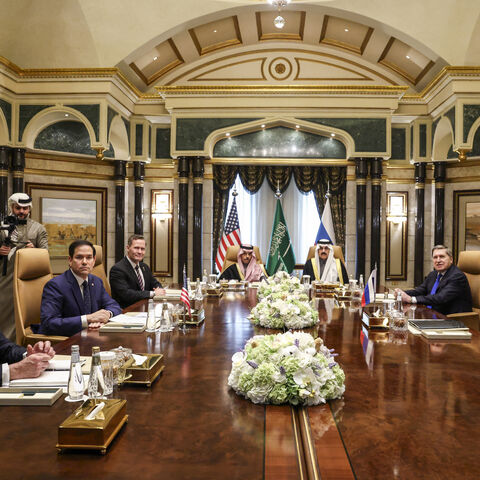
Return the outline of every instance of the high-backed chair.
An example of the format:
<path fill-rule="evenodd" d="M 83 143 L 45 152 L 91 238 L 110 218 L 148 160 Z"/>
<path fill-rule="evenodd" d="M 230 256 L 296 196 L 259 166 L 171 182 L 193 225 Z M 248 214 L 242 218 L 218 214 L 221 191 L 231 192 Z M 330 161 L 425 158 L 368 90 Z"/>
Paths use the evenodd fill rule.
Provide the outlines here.
<path fill-rule="evenodd" d="M 104 287 L 108 294 L 111 296 L 111 288 L 108 280 L 106 275 L 105 266 L 103 262 L 103 250 L 102 246 L 98 245 L 94 245 L 96 252 L 96 258 L 94 267 L 91 273 L 102 279 Z"/>
<path fill-rule="evenodd" d="M 237 258 L 240 248 L 237 244 L 237 246 L 231 246 L 227 247 L 227 250 L 223 267 L 221 273 L 233 264 L 237 262 Z M 254 246 L 253 249 L 258 264 L 263 264 L 258 246 Z"/>
<path fill-rule="evenodd" d="M 458 268 L 464 272 L 468 280 L 472 296 L 472 300 L 473 312 L 460 313 L 448 315 L 449 318 L 460 320 L 464 322 L 469 327 L 476 330 L 479 330 L 480 318 L 480 251 L 460 251 L 457 264 Z"/>
<path fill-rule="evenodd" d="M 334 247 L 333 245 L 333 250 L 334 258 L 339 259 L 340 259 L 343 264 L 345 265 L 345 261 L 342 249 L 340 246 L 335 245 Z M 314 258 L 315 254 L 315 250 L 316 246 L 314 245 L 309 248 L 309 250 L 306 261 L 312 258 Z"/>
<path fill-rule="evenodd" d="M 44 285 L 53 277 L 50 262 L 49 254 L 47 250 L 34 248 L 25 248 L 17 251 L 15 257 L 13 280 L 13 296 L 15 316 L 16 332 L 16 340 L 17 344 L 22 345 L 33 344 L 41 340 L 49 340 L 53 343 L 57 343 L 66 339 L 68 337 L 58 336 L 50 336 L 32 333 L 31 324 L 40 324 L 40 311 L 43 289 Z"/>

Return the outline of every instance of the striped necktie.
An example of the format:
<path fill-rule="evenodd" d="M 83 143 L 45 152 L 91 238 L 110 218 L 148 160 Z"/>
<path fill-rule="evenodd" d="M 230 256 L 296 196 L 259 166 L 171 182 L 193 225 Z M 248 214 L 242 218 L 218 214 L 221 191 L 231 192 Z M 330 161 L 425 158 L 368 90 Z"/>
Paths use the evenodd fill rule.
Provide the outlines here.
<path fill-rule="evenodd" d="M 140 290 L 144 291 L 144 283 L 141 275 L 139 270 L 139 266 L 138 263 L 135 267 L 135 269 L 138 281 L 140 286 Z"/>

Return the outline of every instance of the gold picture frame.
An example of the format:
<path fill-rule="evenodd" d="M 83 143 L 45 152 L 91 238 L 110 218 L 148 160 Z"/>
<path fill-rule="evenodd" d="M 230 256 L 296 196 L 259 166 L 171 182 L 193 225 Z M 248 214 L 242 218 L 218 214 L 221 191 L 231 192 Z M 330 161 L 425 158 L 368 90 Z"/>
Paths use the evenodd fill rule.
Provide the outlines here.
<path fill-rule="evenodd" d="M 70 185 L 57 185 L 33 183 L 25 183 L 25 190 L 32 198 L 32 218 L 44 225 L 49 235 L 49 248 L 52 270 L 54 274 L 60 274 L 68 268 L 68 247 L 72 241 L 79 238 L 88 240 L 97 245 L 101 245 L 103 249 L 103 258 L 107 259 L 107 188 L 93 187 L 81 187 Z"/>
<path fill-rule="evenodd" d="M 453 200 L 454 219 L 453 246 L 454 262 L 457 263 L 459 252 L 465 250 L 480 250 L 480 190 L 464 190 L 462 191 L 454 191 Z"/>

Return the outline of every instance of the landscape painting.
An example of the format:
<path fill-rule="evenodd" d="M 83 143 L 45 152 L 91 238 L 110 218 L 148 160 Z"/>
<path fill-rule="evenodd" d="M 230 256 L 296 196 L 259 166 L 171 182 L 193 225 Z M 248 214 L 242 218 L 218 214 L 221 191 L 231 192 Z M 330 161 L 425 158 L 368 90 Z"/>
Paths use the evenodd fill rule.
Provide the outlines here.
<path fill-rule="evenodd" d="M 62 257 L 68 255 L 68 247 L 73 240 L 78 239 L 85 239 L 97 245 L 97 212 L 95 200 L 46 198 L 41 198 L 41 222 L 47 230 L 49 242 L 49 248 L 51 257 Z"/>

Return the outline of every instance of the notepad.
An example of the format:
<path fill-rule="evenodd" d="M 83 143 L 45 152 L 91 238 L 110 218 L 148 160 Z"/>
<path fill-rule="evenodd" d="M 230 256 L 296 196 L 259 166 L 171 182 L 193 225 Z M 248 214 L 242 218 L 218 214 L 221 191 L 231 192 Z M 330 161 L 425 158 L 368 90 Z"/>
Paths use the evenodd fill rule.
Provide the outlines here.
<path fill-rule="evenodd" d="M 165 300 L 179 300 L 181 295 L 181 290 L 173 289 L 167 289 L 164 294 L 156 295 L 155 295 L 153 299 L 154 301 Z"/>
<path fill-rule="evenodd" d="M 463 322 L 455 320 L 410 320 L 411 324 L 417 328 L 421 330 L 426 330 L 424 329 L 433 330 L 462 329 L 468 331 L 468 328 Z"/>
<path fill-rule="evenodd" d="M 125 326 L 145 326 L 146 322 L 146 316 L 142 315 L 143 316 L 134 315 L 136 316 L 121 314 L 111 318 L 109 323 L 112 323 Z"/>

